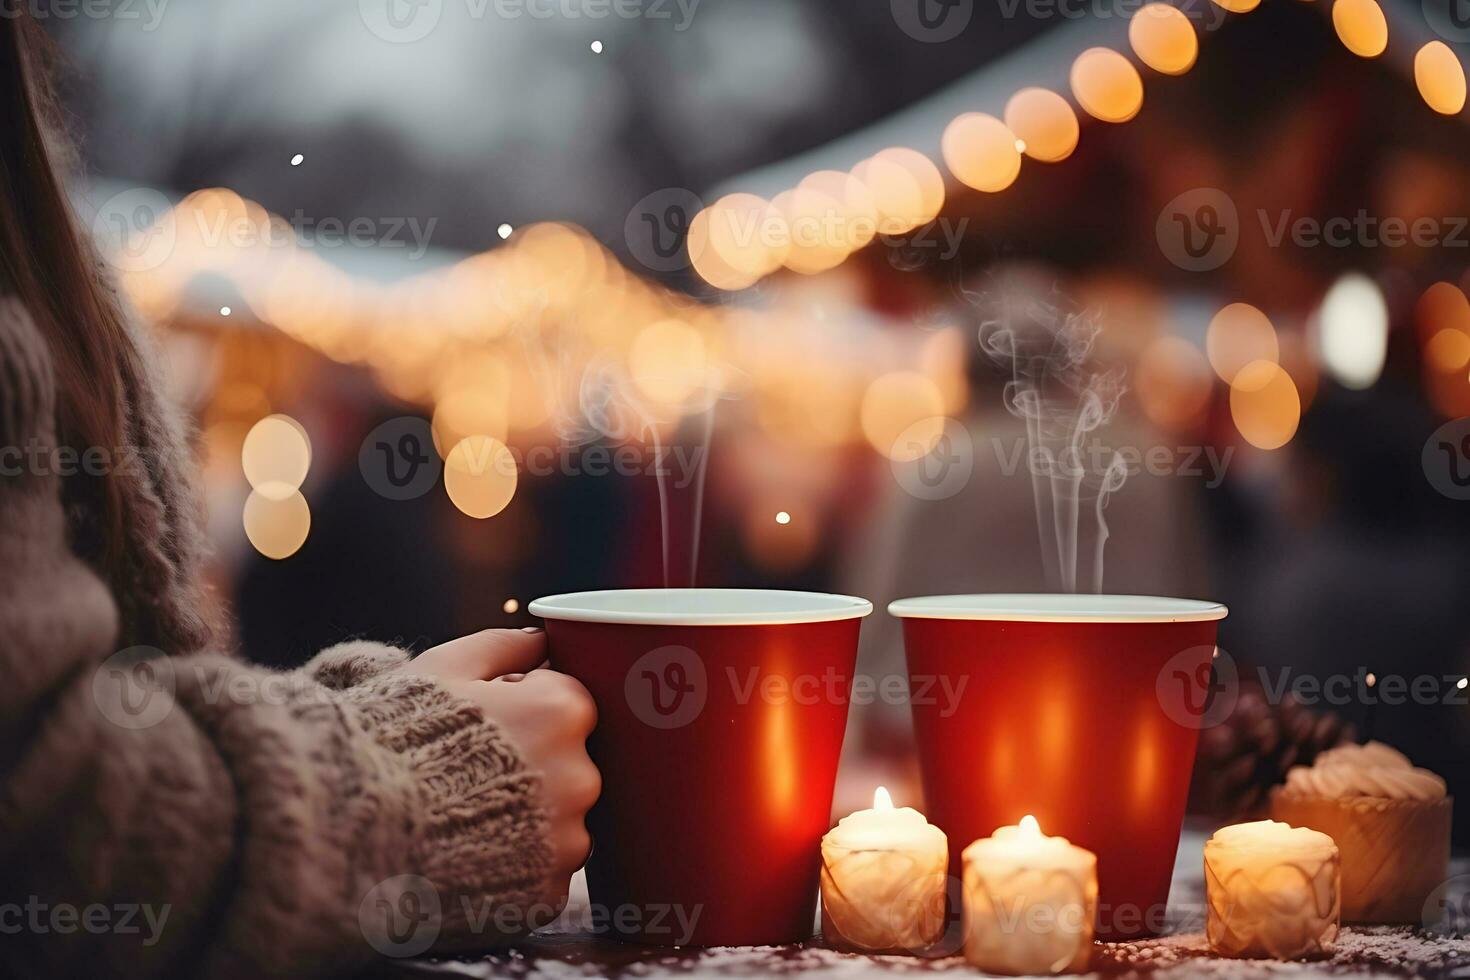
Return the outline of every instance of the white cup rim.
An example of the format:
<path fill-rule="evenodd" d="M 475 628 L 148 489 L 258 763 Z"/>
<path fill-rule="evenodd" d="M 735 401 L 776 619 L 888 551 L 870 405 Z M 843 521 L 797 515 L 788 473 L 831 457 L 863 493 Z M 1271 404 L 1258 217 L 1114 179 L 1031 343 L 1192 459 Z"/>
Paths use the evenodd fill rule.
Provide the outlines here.
<path fill-rule="evenodd" d="M 670 626 L 777 625 L 826 622 L 862 618 L 873 612 L 872 602 L 856 597 L 836 594 L 783 590 L 694 588 L 690 589 L 636 589 L 586 591 L 543 597 L 530 602 L 529 613 L 545 619 L 565 621 Z"/>
<path fill-rule="evenodd" d="M 1154 623 L 1215 621 L 1225 618 L 1229 610 L 1221 603 L 1202 600 L 1136 595 L 1060 594 L 983 594 L 926 596 L 896 600 L 888 605 L 888 614 L 901 619 L 928 619 L 1070 623 Z"/>

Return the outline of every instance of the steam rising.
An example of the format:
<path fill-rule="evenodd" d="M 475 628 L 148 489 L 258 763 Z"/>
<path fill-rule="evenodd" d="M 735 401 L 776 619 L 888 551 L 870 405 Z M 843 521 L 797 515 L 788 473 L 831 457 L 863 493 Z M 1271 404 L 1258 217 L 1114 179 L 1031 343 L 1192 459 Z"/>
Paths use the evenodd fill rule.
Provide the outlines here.
<path fill-rule="evenodd" d="M 698 566 L 707 463 L 714 430 L 715 413 L 723 393 L 712 385 L 703 387 L 691 396 L 695 403 L 673 408 L 653 405 L 638 394 L 636 380 L 618 360 L 599 356 L 588 362 L 574 386 L 576 406 L 557 405 L 553 413 L 553 427 L 565 445 L 584 446 L 607 439 L 610 443 L 647 442 L 652 446 L 659 500 L 663 586 L 667 588 L 675 586 L 673 510 L 671 492 L 687 488 L 685 483 L 672 479 L 671 457 L 676 457 L 692 498 L 688 543 L 687 579 L 679 583 L 693 587 Z M 682 446 L 665 442 L 666 429 L 692 414 L 699 417 L 692 425 L 698 441 L 687 457 Z M 552 390 L 561 392 L 561 385 L 552 385 Z"/>
<path fill-rule="evenodd" d="M 1105 545 L 1110 533 L 1104 515 L 1110 496 L 1122 487 L 1127 475 L 1127 463 L 1116 450 L 1102 472 L 1088 472 L 1085 448 L 1089 438 L 1112 420 L 1125 389 L 1123 368 L 1098 372 L 1093 366 L 1095 342 L 1102 325 L 1096 312 L 1073 312 L 1039 299 L 1004 304 L 999 314 L 983 319 L 978 336 L 983 353 L 1010 376 L 1003 393 L 1007 410 L 1027 425 L 1028 460 L 1043 566 L 1050 587 L 1067 593 L 1102 590 Z M 1078 579 L 1079 518 L 1088 499 L 1097 528 L 1089 579 Z M 982 298 L 966 293 L 972 301 Z"/>

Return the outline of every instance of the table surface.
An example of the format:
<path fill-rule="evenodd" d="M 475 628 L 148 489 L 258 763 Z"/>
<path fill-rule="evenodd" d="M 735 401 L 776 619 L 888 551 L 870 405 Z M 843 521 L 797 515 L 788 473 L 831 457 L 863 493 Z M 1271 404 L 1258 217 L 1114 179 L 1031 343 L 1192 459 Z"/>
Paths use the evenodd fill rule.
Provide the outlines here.
<path fill-rule="evenodd" d="M 860 980 L 912 973 L 978 974 L 958 955 L 929 958 L 848 954 L 825 948 L 819 939 L 795 946 L 667 950 L 622 944 L 599 939 L 576 927 L 588 897 L 580 874 L 574 884 L 568 912 L 556 923 L 514 947 L 471 958 L 405 961 L 385 965 L 379 974 L 399 978 L 504 977 L 531 980 L 571 980 L 575 978 L 756 977 L 800 975 L 838 980 Z M 1405 927 L 1344 927 L 1333 955 L 1320 961 L 1298 962 L 1226 960 L 1209 955 L 1202 931 L 1203 884 L 1202 849 L 1210 828 L 1189 826 L 1181 839 L 1170 903 L 1168 931 L 1163 937 L 1127 943 L 1098 943 L 1091 976 L 1171 978 L 1196 977 L 1417 977 L 1470 980 L 1470 936 L 1438 937 Z M 1452 867 L 1455 908 L 1470 908 L 1470 859 L 1460 858 Z"/>

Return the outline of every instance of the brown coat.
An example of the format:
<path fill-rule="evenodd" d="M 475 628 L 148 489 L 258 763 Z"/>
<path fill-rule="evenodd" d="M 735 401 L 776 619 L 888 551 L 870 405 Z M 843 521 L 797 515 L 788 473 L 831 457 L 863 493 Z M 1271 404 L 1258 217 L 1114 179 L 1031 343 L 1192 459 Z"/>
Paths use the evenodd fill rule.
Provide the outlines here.
<path fill-rule="evenodd" d="M 349 643 L 324 652 L 297 673 L 275 674 L 198 647 L 208 633 L 197 588 L 200 540 L 177 420 L 164 409 L 151 376 L 125 377 L 128 449 L 148 464 L 126 479 L 135 517 L 128 542 L 134 582 L 110 591 L 75 550 L 88 534 L 89 515 L 33 450 L 55 446 L 56 394 L 47 345 L 19 304 L 0 297 L 0 973 L 8 975 L 306 976 L 351 968 L 378 954 L 492 943 L 491 927 L 514 932 L 537 897 L 550 860 L 538 783 L 511 743 L 472 706 L 425 679 L 390 670 L 408 655 L 374 643 Z"/>

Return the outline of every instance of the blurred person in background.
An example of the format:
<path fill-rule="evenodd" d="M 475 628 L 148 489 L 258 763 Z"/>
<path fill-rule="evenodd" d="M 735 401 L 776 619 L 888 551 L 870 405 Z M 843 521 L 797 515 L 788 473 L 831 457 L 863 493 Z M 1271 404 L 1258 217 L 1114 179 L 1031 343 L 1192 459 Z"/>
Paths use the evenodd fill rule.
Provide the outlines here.
<path fill-rule="evenodd" d="M 221 653 L 212 602 L 198 585 L 201 533 L 180 420 L 162 400 L 152 356 L 75 225 L 64 196 L 44 34 L 29 15 L 0 17 L 0 442 L 6 468 L 0 480 L 0 625 L 0 886 L 5 900 L 55 908 L 136 903 L 165 913 L 154 930 L 23 930 L 0 946 L 0 971 L 10 975 L 304 975 L 341 970 L 372 951 L 365 937 L 384 933 L 403 895 L 379 890 L 401 875 L 422 876 L 442 895 L 441 946 L 486 945 L 497 935 L 475 934 L 463 910 L 488 907 L 498 927 L 521 933 L 553 917 L 590 846 L 582 819 L 601 788 L 583 743 L 595 717 L 591 699 L 574 680 L 541 668 L 545 641 L 538 631 L 491 631 L 456 640 L 417 657 L 378 643 L 352 642 L 327 650 L 295 673 L 272 674 Z"/>

